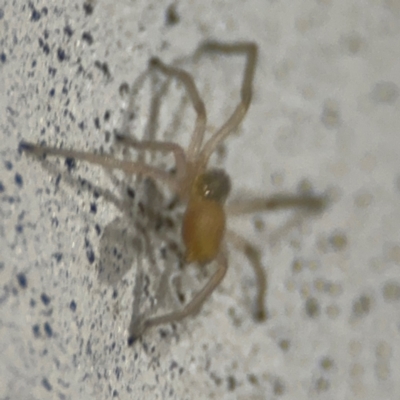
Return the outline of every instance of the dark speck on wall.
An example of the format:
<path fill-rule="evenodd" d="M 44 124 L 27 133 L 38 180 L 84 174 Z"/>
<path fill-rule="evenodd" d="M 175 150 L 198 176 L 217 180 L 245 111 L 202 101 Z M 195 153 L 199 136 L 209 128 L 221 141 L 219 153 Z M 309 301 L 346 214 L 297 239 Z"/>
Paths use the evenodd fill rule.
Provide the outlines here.
<path fill-rule="evenodd" d="M 136 198 L 135 197 L 135 193 L 134 189 L 130 188 L 132 187 L 127 187 L 127 195 L 132 199 Z"/>
<path fill-rule="evenodd" d="M 104 120 L 107 121 L 109 120 L 110 116 L 110 111 L 107 110 L 104 115 Z"/>
<path fill-rule="evenodd" d="M 55 186 L 58 187 L 61 180 L 61 174 L 58 174 L 55 181 Z"/>
<path fill-rule="evenodd" d="M 60 62 L 64 61 L 66 57 L 65 51 L 61 48 L 58 48 L 57 53 L 57 57 Z"/>
<path fill-rule="evenodd" d="M 41 38 L 39 38 L 38 41 L 39 41 L 39 45 L 43 50 L 46 55 L 48 55 L 50 52 L 50 48 L 48 44 L 49 43 L 44 43 L 43 39 Z"/>
<path fill-rule="evenodd" d="M 71 158 L 70 159 L 69 157 L 65 159 L 65 164 L 67 167 L 69 172 L 71 172 L 71 170 L 75 168 L 76 164 L 75 159 Z"/>
<path fill-rule="evenodd" d="M 89 339 L 86 344 L 86 355 L 91 355 L 92 353 L 92 351 L 90 339 Z M 94 324 L 92 324 L 91 329 L 95 328 L 94 327 Z"/>
<path fill-rule="evenodd" d="M 227 382 L 228 390 L 230 391 L 234 391 L 236 387 L 236 380 L 234 376 L 228 376 L 227 378 Z"/>
<path fill-rule="evenodd" d="M 49 75 L 51 75 L 53 77 L 56 75 L 57 69 L 52 67 L 49 67 L 48 70 Z"/>
<path fill-rule="evenodd" d="M 47 336 L 48 337 L 52 337 L 53 333 L 52 329 L 49 323 L 47 321 L 44 325 L 44 330 Z"/>
<path fill-rule="evenodd" d="M 305 307 L 307 315 L 311 318 L 315 318 L 319 316 L 320 312 L 320 307 L 318 302 L 316 298 L 311 297 L 306 300 Z"/>
<path fill-rule="evenodd" d="M 98 117 L 97 116 L 94 120 L 94 124 L 97 129 L 100 129 L 100 122 Z"/>
<path fill-rule="evenodd" d="M 78 126 L 82 131 L 84 130 L 85 126 L 83 121 L 79 123 Z"/>
<path fill-rule="evenodd" d="M 168 331 L 164 330 L 165 329 L 160 329 L 159 332 L 161 338 L 163 339 L 167 337 L 168 337 Z"/>
<path fill-rule="evenodd" d="M 11 170 L 13 168 L 13 164 L 11 162 L 7 161 L 5 163 L 5 167 L 7 170 Z"/>
<path fill-rule="evenodd" d="M 365 295 L 361 295 L 353 304 L 353 312 L 354 316 L 358 317 L 362 317 L 366 315 L 370 312 L 372 302 L 369 296 Z"/>
<path fill-rule="evenodd" d="M 23 181 L 22 176 L 18 173 L 16 173 L 14 179 L 16 184 L 20 187 L 24 186 L 23 185 Z"/>
<path fill-rule="evenodd" d="M 52 391 L 52 387 L 47 378 L 43 378 L 42 381 L 42 385 L 46 390 L 51 391 Z"/>
<path fill-rule="evenodd" d="M 75 312 L 77 307 L 76 302 L 73 300 L 71 301 L 69 306 L 71 311 Z"/>
<path fill-rule="evenodd" d="M 36 338 L 40 336 L 40 328 L 38 324 L 34 324 L 36 325 L 33 325 L 32 329 L 33 333 Z"/>
<path fill-rule="evenodd" d="M 59 252 L 57 252 L 52 255 L 58 263 L 59 262 L 62 260 L 63 254 Z"/>
<path fill-rule="evenodd" d="M 49 96 L 52 97 L 55 95 L 55 90 L 53 87 L 49 92 Z"/>
<path fill-rule="evenodd" d="M 119 380 L 122 374 L 122 370 L 121 368 L 117 366 L 115 369 L 115 375 L 117 379 L 118 380 Z"/>
<path fill-rule="evenodd" d="M 24 289 L 27 288 L 27 279 L 25 274 L 23 273 L 19 273 L 17 276 L 18 283 L 20 287 Z"/>
<path fill-rule="evenodd" d="M 93 38 L 90 32 L 83 32 L 82 36 L 82 40 L 88 43 L 88 45 L 91 45 L 93 42 Z"/>
<path fill-rule="evenodd" d="M 41 300 L 45 306 L 48 306 L 51 300 L 49 296 L 47 294 L 43 293 L 41 295 Z"/>
<path fill-rule="evenodd" d="M 95 255 L 93 251 L 92 246 L 89 240 L 86 237 L 85 242 L 86 252 L 87 258 L 90 264 L 92 264 L 95 260 Z"/>
<path fill-rule="evenodd" d="M 165 16 L 165 24 L 168 26 L 172 26 L 178 24 L 180 20 L 180 18 L 176 8 L 176 4 L 172 4 L 167 8 Z"/>
<path fill-rule="evenodd" d="M 106 62 L 103 62 L 103 63 L 97 60 L 96 59 L 95 63 L 94 63 L 97 68 L 101 70 L 106 77 L 107 78 L 109 79 L 111 76 L 108 65 Z"/>
<path fill-rule="evenodd" d="M 67 24 L 64 28 L 64 33 L 69 37 L 71 37 L 72 36 L 74 32 L 70 26 L 68 25 Z"/>
<path fill-rule="evenodd" d="M 83 4 L 83 8 L 86 16 L 88 16 L 92 14 L 94 9 L 94 8 L 93 4 L 89 1 L 88 1 Z"/>
<path fill-rule="evenodd" d="M 4 63 L 6 62 L 6 55 L 3 51 L 1 54 L 0 52 L 0 60 L 3 64 Z"/>
<path fill-rule="evenodd" d="M 89 263 L 92 264 L 94 262 L 95 258 L 95 257 L 94 253 L 92 249 L 87 249 L 86 253 Z"/>
<path fill-rule="evenodd" d="M 120 96 L 124 96 L 128 94 L 129 92 L 129 87 L 128 83 L 124 82 L 120 85 L 119 90 L 119 92 Z"/>
<path fill-rule="evenodd" d="M 46 43 L 45 45 L 44 43 L 43 50 L 45 53 L 45 54 L 49 54 L 50 52 L 50 48 L 48 44 Z"/>
<path fill-rule="evenodd" d="M 31 16 L 31 21 L 35 22 L 39 20 L 41 16 L 41 14 L 38 10 L 34 9 L 33 10 Z"/>
<path fill-rule="evenodd" d="M 0 193 L 4 192 L 5 190 L 5 188 L 2 182 L 0 180 Z"/>
<path fill-rule="evenodd" d="M 96 214 L 97 210 L 97 206 L 96 203 L 91 203 L 90 206 L 90 212 L 94 214 Z"/>

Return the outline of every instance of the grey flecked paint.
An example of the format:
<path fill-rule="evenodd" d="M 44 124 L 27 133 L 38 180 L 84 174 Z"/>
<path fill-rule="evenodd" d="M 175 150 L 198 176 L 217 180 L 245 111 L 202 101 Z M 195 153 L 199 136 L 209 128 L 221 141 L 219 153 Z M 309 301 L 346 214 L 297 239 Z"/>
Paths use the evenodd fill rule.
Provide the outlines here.
<path fill-rule="evenodd" d="M 400 10 L 397 2 L 317 1 L 164 1 L 88 1 L 2 0 L 0 7 L 0 399 L 9 399 L 337 399 L 393 399 L 399 394 L 400 262 L 400 138 Z M 262 260 L 269 273 L 268 322 L 253 322 L 254 276 L 244 256 L 231 249 L 229 274 L 198 315 L 180 324 L 153 329 L 129 349 L 126 343 L 132 312 L 146 312 L 157 306 L 169 308 L 176 303 L 175 291 L 182 297 L 189 296 L 204 274 L 189 266 L 182 275 L 177 265 L 180 209 L 169 210 L 170 195 L 161 186 L 109 174 L 99 168 L 54 158 L 42 161 L 17 152 L 20 140 L 91 151 L 121 152 L 112 139 L 115 131 L 186 144 L 193 126 L 194 114 L 182 97 L 182 88 L 173 82 L 164 94 L 155 120 L 150 100 L 162 89 L 163 77 L 153 80 L 146 74 L 148 58 L 156 55 L 166 62 L 178 61 L 193 74 L 208 107 L 210 131 L 224 121 L 236 103 L 242 70 L 241 60 L 217 56 L 195 60 L 191 56 L 201 41 L 210 38 L 223 41 L 252 40 L 261 47 L 252 106 L 237 135 L 231 137 L 213 162 L 231 173 L 234 196 L 295 191 L 306 180 L 317 193 L 330 189 L 332 204 L 321 216 L 296 220 L 291 213 L 245 217 L 234 226 L 264 252 Z M 173 292 L 158 286 L 158 279 L 174 273 Z M 151 162 L 171 167 L 170 159 L 157 156 Z M 149 214 L 155 210 L 161 213 L 157 221 Z M 150 239 L 146 244 L 142 227 Z"/>

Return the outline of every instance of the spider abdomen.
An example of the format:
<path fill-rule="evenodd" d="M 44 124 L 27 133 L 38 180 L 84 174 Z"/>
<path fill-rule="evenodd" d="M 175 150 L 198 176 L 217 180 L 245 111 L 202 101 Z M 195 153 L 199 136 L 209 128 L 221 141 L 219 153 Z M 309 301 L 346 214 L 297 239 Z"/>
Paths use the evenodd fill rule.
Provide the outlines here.
<path fill-rule="evenodd" d="M 190 200 L 184 216 L 182 228 L 182 235 L 186 250 L 186 262 L 198 262 L 202 264 L 211 261 L 217 256 L 224 234 L 226 222 L 225 214 L 222 206 L 219 202 L 212 200 L 202 199 Z"/>

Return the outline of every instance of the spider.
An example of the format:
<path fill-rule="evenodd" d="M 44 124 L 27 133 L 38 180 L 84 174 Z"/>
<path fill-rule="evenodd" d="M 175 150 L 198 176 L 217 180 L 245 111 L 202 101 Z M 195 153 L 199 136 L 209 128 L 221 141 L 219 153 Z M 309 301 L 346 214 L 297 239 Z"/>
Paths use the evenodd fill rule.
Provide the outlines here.
<path fill-rule="evenodd" d="M 258 53 L 257 44 L 250 42 L 224 43 L 209 41 L 200 46 L 200 51 L 245 55 L 246 61 L 240 94 L 240 101 L 229 118 L 208 140 L 204 140 L 207 119 L 205 106 L 191 75 L 183 69 L 165 64 L 157 58 L 152 58 L 149 63 L 150 68 L 156 70 L 170 78 L 174 78 L 182 83 L 197 115 L 194 130 L 186 152 L 178 143 L 157 141 L 137 141 L 128 136 L 117 134 L 116 140 L 126 146 L 142 151 L 173 153 L 177 172 L 173 176 L 168 172 L 140 161 L 136 162 L 123 160 L 108 155 L 46 147 L 22 141 L 19 146 L 22 151 L 40 156 L 44 155 L 59 156 L 88 162 L 109 169 L 118 169 L 129 175 L 141 175 L 164 183 L 187 205 L 183 216 L 181 233 L 185 249 L 185 262 L 203 265 L 215 261 L 218 267 L 204 287 L 182 308 L 165 314 L 138 320 L 129 330 L 131 342 L 151 327 L 179 321 L 198 312 L 203 304 L 223 279 L 228 269 L 227 242 L 231 242 L 246 255 L 255 272 L 257 284 L 257 302 L 256 319 L 265 320 L 267 316 L 264 300 L 267 288 L 266 274 L 261 264 L 259 251 L 246 240 L 226 228 L 226 215 L 237 215 L 293 207 L 319 211 L 325 206 L 326 197 L 309 194 L 297 195 L 279 195 L 267 198 L 257 198 L 244 202 L 225 204 L 231 189 L 231 182 L 227 173 L 222 169 L 208 168 L 210 157 L 216 149 L 239 125 L 245 116 L 251 103 L 253 81 Z"/>

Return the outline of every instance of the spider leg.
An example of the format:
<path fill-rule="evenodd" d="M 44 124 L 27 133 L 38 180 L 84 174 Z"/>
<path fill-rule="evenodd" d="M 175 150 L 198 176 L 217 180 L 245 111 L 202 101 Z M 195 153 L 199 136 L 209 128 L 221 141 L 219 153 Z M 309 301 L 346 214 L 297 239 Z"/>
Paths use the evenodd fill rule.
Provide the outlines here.
<path fill-rule="evenodd" d="M 241 89 L 241 99 L 239 104 L 230 117 L 222 126 L 205 144 L 200 154 L 200 156 L 202 163 L 207 164 L 208 160 L 215 149 L 232 131 L 236 129 L 246 114 L 250 104 L 252 96 L 252 86 L 256 62 L 257 62 L 258 48 L 256 44 L 251 42 L 245 42 L 230 44 L 224 44 L 217 42 L 205 42 L 199 51 L 221 52 L 227 54 L 231 54 L 244 53 L 247 58 Z"/>
<path fill-rule="evenodd" d="M 291 208 L 298 208 L 313 212 L 320 212 L 326 208 L 328 203 L 328 199 L 326 195 L 316 195 L 308 194 L 300 195 L 280 194 L 265 198 L 261 197 L 248 199 L 243 201 L 236 201 L 232 202 L 225 207 L 226 215 L 234 216 L 267 211 L 273 211 Z"/>
<path fill-rule="evenodd" d="M 136 325 L 131 324 L 129 334 L 132 342 L 143 333 L 147 329 L 162 324 L 166 324 L 179 321 L 185 318 L 198 312 L 203 304 L 223 279 L 228 269 L 228 263 L 226 254 L 224 250 L 221 250 L 216 259 L 218 266 L 217 270 L 207 283 L 193 298 L 183 309 L 162 315 L 150 318 L 143 321 L 137 321 Z"/>
<path fill-rule="evenodd" d="M 232 243 L 236 249 L 240 249 L 248 259 L 250 264 L 253 268 L 256 278 L 257 286 L 257 290 L 256 305 L 257 309 L 255 315 L 257 320 L 262 321 L 267 318 L 267 312 L 264 305 L 267 289 L 268 282 L 267 275 L 261 263 L 261 257 L 259 251 L 248 241 L 232 231 L 228 231 L 226 235 L 228 241 Z"/>
<path fill-rule="evenodd" d="M 45 155 L 56 156 L 60 156 L 66 158 L 71 158 L 83 161 L 109 169 L 117 169 L 131 175 L 140 174 L 164 182 L 169 185 L 174 192 L 178 192 L 178 184 L 175 178 L 170 176 L 167 172 L 157 168 L 149 166 L 143 163 L 125 161 L 114 158 L 110 156 L 72 150 L 68 150 L 36 145 L 34 144 L 22 141 L 19 146 L 20 151 L 24 151 L 39 156 Z"/>
<path fill-rule="evenodd" d="M 193 79 L 190 74 L 183 70 L 170 66 L 165 65 L 162 61 L 157 58 L 151 58 L 150 63 L 151 67 L 156 68 L 166 75 L 173 77 L 182 82 L 190 98 L 197 115 L 194 132 L 191 139 L 187 153 L 188 159 L 191 161 L 195 159 L 200 150 L 203 140 L 206 127 L 207 118 L 204 103 L 199 94 Z"/>
<path fill-rule="evenodd" d="M 181 146 L 177 144 L 172 142 L 150 141 L 138 141 L 126 135 L 116 134 L 115 136 L 116 140 L 120 142 L 126 146 L 132 147 L 138 150 L 143 150 L 165 152 L 172 152 L 174 156 L 176 165 L 178 179 L 184 175 L 186 168 L 186 156 L 184 151 Z"/>

